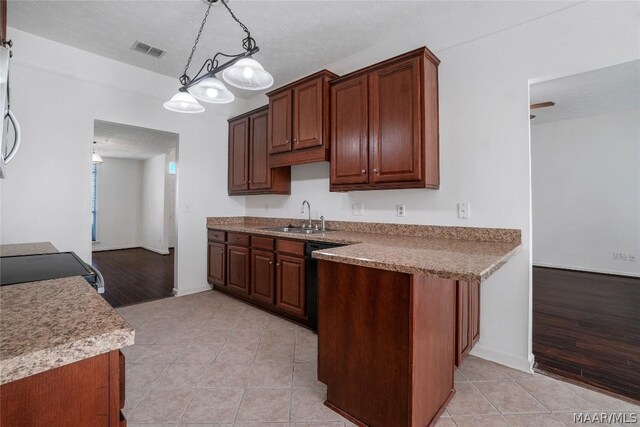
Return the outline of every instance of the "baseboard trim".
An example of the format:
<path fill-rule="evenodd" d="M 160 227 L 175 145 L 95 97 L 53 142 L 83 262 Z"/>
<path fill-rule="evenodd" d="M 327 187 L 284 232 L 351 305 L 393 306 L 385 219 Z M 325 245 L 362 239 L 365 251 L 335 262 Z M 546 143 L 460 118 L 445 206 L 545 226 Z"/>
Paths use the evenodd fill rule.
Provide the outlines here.
<path fill-rule="evenodd" d="M 174 288 L 173 291 L 174 295 L 178 297 L 197 293 L 212 290 L 212 287 L 209 285 L 199 287 L 195 288 L 181 289 Z"/>
<path fill-rule="evenodd" d="M 162 255 L 169 255 L 170 253 L 169 251 L 165 251 L 159 250 L 158 249 L 147 246 L 141 245 L 143 246 L 138 246 L 146 250 Z"/>
<path fill-rule="evenodd" d="M 133 245 L 117 246 L 112 246 L 100 247 L 96 248 L 94 247 L 92 248 L 92 252 L 99 252 L 106 251 L 121 250 L 139 248 L 142 246 L 135 244 Z"/>
<path fill-rule="evenodd" d="M 505 352 L 492 348 L 484 346 L 479 343 L 474 346 L 470 353 L 472 355 L 484 359 L 518 370 L 529 373 L 533 372 L 532 368 L 533 356 L 531 353 L 528 357 L 524 357 Z"/>
<path fill-rule="evenodd" d="M 635 278 L 640 277 L 640 273 L 615 271 L 611 270 L 595 269 L 583 267 L 579 267 L 559 265 L 544 263 L 534 263 L 531 267 L 549 268 L 553 269 L 566 270 L 580 272 L 584 272 L 617 276 L 624 277 L 633 277 Z"/>

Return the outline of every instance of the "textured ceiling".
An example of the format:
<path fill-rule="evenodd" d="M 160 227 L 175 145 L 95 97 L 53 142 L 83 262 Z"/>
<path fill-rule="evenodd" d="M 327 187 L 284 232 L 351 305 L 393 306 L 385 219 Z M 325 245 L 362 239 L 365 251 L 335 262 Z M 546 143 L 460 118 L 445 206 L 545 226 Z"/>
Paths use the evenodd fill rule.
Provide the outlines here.
<path fill-rule="evenodd" d="M 100 120 L 94 120 L 94 130 L 95 152 L 104 157 L 109 157 L 144 160 L 154 157 L 161 154 L 167 154 L 175 150 L 178 142 L 178 134 L 162 131 Z"/>
<path fill-rule="evenodd" d="M 555 102 L 556 106 L 545 108 L 535 109 L 531 113 L 537 116 L 530 123 L 535 124 L 576 118 L 640 108 L 640 61 L 632 61 L 626 63 L 548 81 L 532 85 L 530 91 L 531 104 L 549 101 Z"/>
<path fill-rule="evenodd" d="M 318 1 L 230 0 L 229 5 L 240 19 L 248 26 L 261 49 L 256 57 L 274 77 L 276 86 L 287 83 L 300 76 L 320 70 L 330 64 L 382 41 L 396 33 L 416 26 L 443 25 L 450 27 L 458 25 L 461 15 L 475 15 L 479 8 L 496 18 L 489 22 L 483 21 L 477 30 L 467 32 L 467 28 L 459 30 L 460 37 L 475 38 L 563 9 L 573 2 L 437 1 Z M 8 25 L 15 28 L 110 58 L 176 78 L 181 75 L 207 5 L 203 0 L 137 1 L 41 1 L 16 0 L 8 2 Z M 206 58 L 216 52 L 239 53 L 244 33 L 219 2 L 214 4 L 189 73 L 194 74 Z M 130 50 L 136 40 L 167 51 L 166 55 L 158 59 Z M 257 93 L 232 89 L 237 96 L 248 98 Z"/>

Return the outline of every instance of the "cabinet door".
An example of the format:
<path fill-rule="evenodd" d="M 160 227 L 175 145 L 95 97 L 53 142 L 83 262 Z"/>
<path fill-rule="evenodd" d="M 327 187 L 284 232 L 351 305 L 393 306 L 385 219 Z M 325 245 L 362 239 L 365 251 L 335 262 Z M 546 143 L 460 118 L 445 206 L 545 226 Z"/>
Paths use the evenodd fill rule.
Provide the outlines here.
<path fill-rule="evenodd" d="M 469 318 L 470 324 L 469 328 L 470 336 L 470 343 L 471 349 L 479 341 L 480 327 L 480 283 L 470 283 L 470 290 L 469 294 L 470 298 L 470 320 Z"/>
<path fill-rule="evenodd" d="M 249 248 L 233 246 L 227 246 L 227 289 L 246 295 L 249 293 L 250 277 L 250 263 Z"/>
<path fill-rule="evenodd" d="M 274 275 L 275 269 L 274 263 L 275 257 L 274 253 L 260 250 L 251 250 L 251 277 L 250 298 L 262 302 L 273 305 L 274 301 L 275 287 Z"/>
<path fill-rule="evenodd" d="M 294 89 L 293 128 L 293 144 L 294 149 L 301 149 L 319 146 L 323 145 L 323 91 L 324 89 L 323 78 L 319 78 L 309 82 L 298 86 Z"/>
<path fill-rule="evenodd" d="M 268 111 L 263 112 L 249 117 L 251 133 L 250 131 L 249 174 L 249 189 L 253 190 L 262 189 L 267 189 L 271 188 L 271 170 L 267 164 L 268 151 L 267 140 L 268 134 L 267 130 L 268 126 Z"/>
<path fill-rule="evenodd" d="M 368 149 L 368 98 L 367 75 L 342 82 L 331 87 L 331 160 L 330 171 L 332 184 L 344 184 L 365 183 L 369 182 Z"/>
<path fill-rule="evenodd" d="M 276 285 L 276 306 L 289 313 L 303 318 L 306 314 L 305 263 L 305 258 L 300 258 L 277 254 L 277 267 L 276 274 L 277 278 Z"/>
<path fill-rule="evenodd" d="M 249 140 L 249 119 L 245 118 L 230 123 L 229 134 L 229 154 L 228 189 L 230 194 L 234 192 L 241 192 L 248 189 L 248 153 L 247 149 Z"/>
<path fill-rule="evenodd" d="M 457 313 L 456 318 L 456 365 L 460 366 L 461 363 L 471 349 L 470 332 L 469 323 L 470 315 L 470 285 L 466 282 L 458 281 L 456 287 L 457 298 L 456 305 L 457 305 L 456 309 Z"/>
<path fill-rule="evenodd" d="M 269 124 L 268 128 L 269 136 L 269 154 L 273 154 L 290 151 L 292 146 L 291 143 L 291 129 L 292 125 L 291 118 L 292 108 L 291 91 L 287 90 L 278 94 L 271 96 L 269 100 Z"/>
<path fill-rule="evenodd" d="M 217 243 L 209 241 L 208 250 L 208 282 L 220 286 L 225 286 L 225 245 L 222 243 Z"/>
<path fill-rule="evenodd" d="M 369 146 L 370 154 L 371 182 L 393 182 L 420 181 L 423 176 L 423 159 L 421 137 L 421 99 L 420 66 L 419 59 L 415 58 L 377 70 L 369 74 L 369 103 L 370 125 Z"/>

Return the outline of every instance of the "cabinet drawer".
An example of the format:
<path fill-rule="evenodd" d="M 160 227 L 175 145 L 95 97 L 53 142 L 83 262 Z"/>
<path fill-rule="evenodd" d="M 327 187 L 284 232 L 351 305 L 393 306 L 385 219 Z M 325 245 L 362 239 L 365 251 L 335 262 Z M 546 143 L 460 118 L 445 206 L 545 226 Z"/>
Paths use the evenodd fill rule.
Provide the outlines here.
<path fill-rule="evenodd" d="M 223 242 L 225 241 L 225 232 L 220 230 L 210 230 L 212 229 L 208 230 L 208 240 Z"/>
<path fill-rule="evenodd" d="M 250 236 L 246 234 L 236 233 L 228 233 L 227 241 L 231 244 L 237 245 L 248 246 L 250 241 Z"/>
<path fill-rule="evenodd" d="M 274 238 L 258 236 L 251 236 L 251 244 L 252 248 L 256 248 L 263 249 L 271 251 L 274 249 Z"/>
<path fill-rule="evenodd" d="M 294 255 L 304 256 L 304 251 L 305 243 L 302 241 L 294 241 L 290 240 L 278 239 L 276 245 L 276 250 L 279 252 L 286 253 Z"/>

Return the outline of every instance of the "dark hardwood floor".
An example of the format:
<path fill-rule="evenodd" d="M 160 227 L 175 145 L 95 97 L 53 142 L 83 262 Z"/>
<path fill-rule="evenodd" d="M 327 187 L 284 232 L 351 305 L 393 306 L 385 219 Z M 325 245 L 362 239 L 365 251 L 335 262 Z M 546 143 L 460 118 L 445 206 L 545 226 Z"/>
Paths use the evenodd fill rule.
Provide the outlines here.
<path fill-rule="evenodd" d="M 640 401 L 640 278 L 609 275 L 539 267 L 533 267 L 533 352 L 540 369 L 576 380 Z"/>
<path fill-rule="evenodd" d="M 104 277 L 105 283 L 105 292 L 103 296 L 114 308 L 172 296 L 174 281 L 174 250 L 170 249 L 170 255 L 162 255 L 140 248 L 131 249 L 93 252 L 93 263 L 100 271 Z"/>

